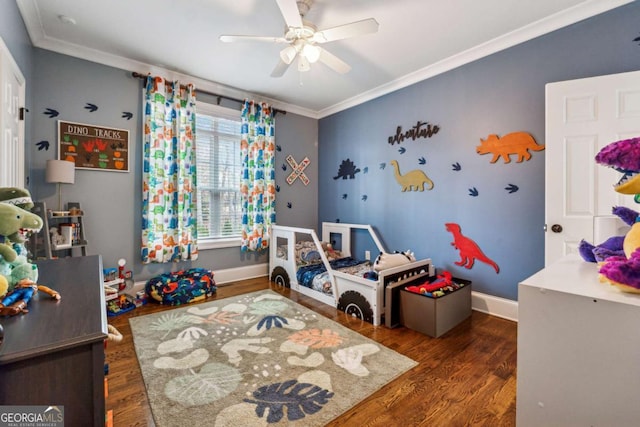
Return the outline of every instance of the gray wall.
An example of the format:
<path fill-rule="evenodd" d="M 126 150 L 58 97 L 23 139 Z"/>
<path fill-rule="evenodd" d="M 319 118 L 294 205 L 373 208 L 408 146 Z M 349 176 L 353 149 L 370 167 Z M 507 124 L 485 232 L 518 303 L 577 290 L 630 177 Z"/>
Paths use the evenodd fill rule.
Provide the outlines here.
<path fill-rule="evenodd" d="M 31 151 L 32 163 L 30 171 L 35 199 L 45 201 L 48 206 L 57 206 L 56 185 L 44 183 L 44 168 L 47 160 L 57 157 L 57 119 L 130 130 L 130 172 L 124 173 L 89 170 L 76 170 L 76 184 L 63 186 L 63 201 L 78 201 L 85 212 L 85 228 L 89 242 L 88 253 L 102 255 L 105 267 L 114 266 L 119 258 L 125 258 L 136 280 L 144 280 L 166 271 L 192 267 L 203 267 L 217 270 L 240 267 L 269 262 L 266 253 L 243 253 L 237 248 L 202 250 L 197 261 L 158 265 L 142 265 L 140 261 L 141 209 L 141 108 L 142 96 L 141 81 L 132 77 L 130 72 L 39 49 L 34 49 L 34 75 L 30 83 L 36 96 L 31 117 L 33 137 L 27 141 L 27 149 Z M 317 169 L 317 120 L 290 114 L 276 116 L 276 142 L 283 148 L 276 156 L 276 164 L 282 164 L 287 154 L 292 153 L 294 157 L 309 156 Z M 317 196 L 314 176 L 312 187 L 301 192 L 298 184 L 283 189 L 277 197 L 277 221 L 285 223 L 295 222 L 312 227 L 317 221 Z M 279 168 L 275 178 L 282 188 L 286 172 Z M 59 116 L 53 119 L 43 113 L 48 108 L 59 110 Z M 45 140 L 50 142 L 49 150 L 39 150 L 35 143 Z M 295 198 L 294 206 L 301 206 L 297 211 L 286 207 L 286 201 Z M 99 109 L 93 113 L 84 108 L 87 102 L 97 105 Z M 124 111 L 134 113 L 131 121 L 121 117 Z M 310 173 L 317 176 L 312 167 Z"/>
<path fill-rule="evenodd" d="M 518 131 L 529 132 L 539 144 L 545 144 L 544 99 L 545 83 L 640 69 L 640 45 L 632 40 L 640 34 L 640 3 L 636 2 L 487 57 L 377 99 L 320 120 L 319 127 L 319 221 L 339 221 L 373 224 L 380 232 L 389 251 L 412 249 L 420 257 L 431 257 L 438 268 L 450 270 L 456 276 L 472 280 L 475 291 L 517 300 L 517 283 L 544 266 L 544 151 L 532 152 L 532 160 L 505 164 L 502 159 L 491 165 L 491 155 L 478 155 L 475 150 L 481 139 L 493 133 L 501 135 Z M 444 227 L 447 222 L 458 223 L 462 228 L 462 233 L 476 242 L 484 253 L 501 267 L 498 275 L 489 265 L 478 262 L 470 269 L 454 265 L 460 259 L 459 252 L 451 246 L 452 236 Z M 423 170 L 436 184 L 432 191 L 402 193 L 389 163 L 393 158 L 399 162 L 402 174 L 414 169 Z M 388 145 L 388 137 L 395 134 L 397 125 L 409 130 L 418 121 L 427 121 L 442 128 L 431 138 L 406 141 L 399 145 Z M 353 160 L 362 171 L 352 180 L 334 180 L 339 164 L 346 158 Z M 518 192 L 506 191 L 509 184 L 518 185 Z M 459 172 L 453 169 L 455 162 L 461 165 Z M 470 190 L 476 188 L 478 195 L 472 197 Z"/>

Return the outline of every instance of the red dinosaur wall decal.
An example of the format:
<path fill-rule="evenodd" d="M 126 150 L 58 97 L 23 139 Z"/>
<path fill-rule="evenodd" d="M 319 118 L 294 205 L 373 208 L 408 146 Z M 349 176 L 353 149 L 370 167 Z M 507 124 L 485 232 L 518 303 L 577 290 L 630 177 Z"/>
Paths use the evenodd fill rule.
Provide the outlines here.
<path fill-rule="evenodd" d="M 445 223 L 446 230 L 452 233 L 454 241 L 450 244 L 460 251 L 461 260 L 454 263 L 471 270 L 476 260 L 483 262 L 493 267 L 498 274 L 499 272 L 499 266 L 492 260 L 485 255 L 475 241 L 467 237 L 462 234 L 460 225 L 453 223 Z"/>

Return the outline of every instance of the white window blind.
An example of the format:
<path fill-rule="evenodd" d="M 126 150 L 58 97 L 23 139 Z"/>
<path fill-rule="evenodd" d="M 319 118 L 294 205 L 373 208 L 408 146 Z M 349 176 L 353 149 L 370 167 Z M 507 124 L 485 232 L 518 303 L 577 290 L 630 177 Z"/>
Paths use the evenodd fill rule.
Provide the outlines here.
<path fill-rule="evenodd" d="M 240 144 L 240 111 L 198 102 L 196 120 L 197 191 L 198 205 L 198 236 L 199 244 L 209 241 L 237 238 L 241 237 L 240 183 L 241 171 Z"/>

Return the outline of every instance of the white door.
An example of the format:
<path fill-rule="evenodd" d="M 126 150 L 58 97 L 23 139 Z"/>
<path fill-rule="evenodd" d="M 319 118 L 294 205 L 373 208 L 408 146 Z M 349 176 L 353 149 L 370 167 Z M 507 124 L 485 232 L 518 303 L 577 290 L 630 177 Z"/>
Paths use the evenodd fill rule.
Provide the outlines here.
<path fill-rule="evenodd" d="M 623 222 L 611 215 L 612 206 L 623 205 L 640 211 L 640 206 L 634 202 L 633 196 L 622 195 L 613 191 L 613 185 L 622 177 L 619 172 L 595 163 L 595 156 L 602 147 L 618 140 L 640 136 L 640 71 L 547 84 L 546 89 L 546 155 L 545 197 L 546 209 L 545 266 L 568 254 L 577 252 L 577 246 L 582 238 L 597 245 L 610 236 L 624 234 L 626 228 Z"/>
<path fill-rule="evenodd" d="M 20 119 L 20 108 L 25 105 L 25 80 L 4 42 L 0 38 L 0 164 L 0 187 L 24 187 L 25 172 L 24 167 L 24 121 Z"/>

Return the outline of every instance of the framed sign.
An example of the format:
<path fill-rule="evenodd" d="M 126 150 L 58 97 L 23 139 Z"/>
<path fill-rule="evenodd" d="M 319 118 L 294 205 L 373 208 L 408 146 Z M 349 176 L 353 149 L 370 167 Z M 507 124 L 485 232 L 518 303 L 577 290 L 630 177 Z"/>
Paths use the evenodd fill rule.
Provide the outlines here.
<path fill-rule="evenodd" d="M 60 121 L 58 123 L 58 139 L 59 159 L 75 162 L 76 169 L 83 169 L 125 172 L 129 172 L 129 131 L 127 130 L 70 122 Z"/>

